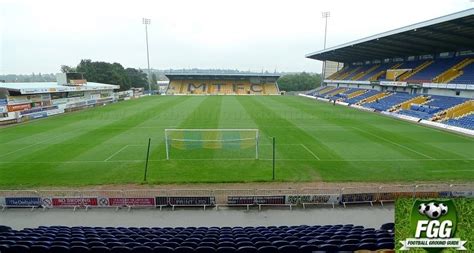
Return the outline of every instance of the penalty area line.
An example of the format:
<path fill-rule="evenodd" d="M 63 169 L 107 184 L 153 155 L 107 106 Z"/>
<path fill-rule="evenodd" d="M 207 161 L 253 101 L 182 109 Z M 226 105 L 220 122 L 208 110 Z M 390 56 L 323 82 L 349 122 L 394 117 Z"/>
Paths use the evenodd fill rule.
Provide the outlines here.
<path fill-rule="evenodd" d="M 300 144 L 305 150 L 309 152 L 312 156 L 318 160 L 321 160 L 318 156 L 307 147 L 303 144 Z"/>
<path fill-rule="evenodd" d="M 116 155 L 118 154 L 125 149 L 131 145 L 126 145 L 120 149 L 116 152 L 111 155 L 106 159 L 103 161 L 106 162 L 108 161 Z"/>

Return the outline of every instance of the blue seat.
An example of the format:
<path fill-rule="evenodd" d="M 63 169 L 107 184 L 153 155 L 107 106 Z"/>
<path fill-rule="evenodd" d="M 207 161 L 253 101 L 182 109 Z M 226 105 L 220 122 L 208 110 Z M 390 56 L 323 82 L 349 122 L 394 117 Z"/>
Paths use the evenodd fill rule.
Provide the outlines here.
<path fill-rule="evenodd" d="M 236 242 L 232 241 L 222 241 L 217 244 L 218 246 L 219 247 L 223 247 L 227 246 L 234 247 L 236 246 Z"/>
<path fill-rule="evenodd" d="M 54 245 L 49 248 L 49 252 L 52 253 L 69 253 L 71 252 L 69 247 L 60 245 Z"/>
<path fill-rule="evenodd" d="M 213 247 L 207 246 L 197 246 L 199 247 L 195 248 L 195 252 L 198 253 L 215 253 L 216 251 L 217 250 Z"/>
<path fill-rule="evenodd" d="M 394 241 L 395 240 L 391 237 L 383 237 L 381 238 L 377 238 L 377 243 L 384 243 L 389 242 L 393 243 Z"/>
<path fill-rule="evenodd" d="M 339 246 L 339 251 L 347 251 L 352 252 L 357 250 L 358 248 L 358 244 L 350 243 L 345 243 Z"/>
<path fill-rule="evenodd" d="M 279 252 L 282 253 L 296 253 L 300 250 L 299 249 L 297 246 L 293 245 L 283 245 L 285 246 L 278 247 Z"/>
<path fill-rule="evenodd" d="M 299 240 L 294 241 L 290 242 L 291 245 L 295 245 L 299 247 L 307 244 L 307 241 Z"/>
<path fill-rule="evenodd" d="M 252 246 L 253 248 L 254 244 L 250 241 L 241 241 L 236 243 L 236 247 L 238 248 L 246 246 Z"/>
<path fill-rule="evenodd" d="M 30 248 L 30 252 L 33 253 L 48 253 L 49 251 L 49 247 L 44 245 L 32 245 Z M 1 249 L 0 251 L 1 253 Z"/>
<path fill-rule="evenodd" d="M 257 253 L 257 248 L 256 248 L 252 246 L 244 246 L 237 248 L 236 252 L 239 253 Z"/>
<path fill-rule="evenodd" d="M 202 242 L 197 245 L 200 247 L 205 246 L 215 248 L 213 249 L 217 248 L 217 246 L 218 244 L 211 242 Z"/>
<path fill-rule="evenodd" d="M 302 253 L 311 253 L 318 250 L 318 246 L 314 245 L 310 245 L 306 244 L 308 245 L 303 245 L 299 247 L 299 252 Z"/>
<path fill-rule="evenodd" d="M 272 243 L 269 241 L 264 240 L 262 241 L 258 241 L 254 242 L 254 245 L 257 249 L 264 246 L 272 246 Z"/>
<path fill-rule="evenodd" d="M 132 248 L 143 245 L 137 242 L 128 242 L 123 244 L 123 245 L 127 247 Z"/>
<path fill-rule="evenodd" d="M 382 242 L 384 243 L 379 243 L 376 245 L 377 249 L 394 249 L 395 247 L 394 243 L 392 242 Z"/>
<path fill-rule="evenodd" d="M 319 251 L 334 252 L 339 250 L 339 247 L 337 245 L 331 244 L 321 244 L 323 245 L 319 245 L 318 248 Z"/>
<path fill-rule="evenodd" d="M 9 252 L 20 253 L 28 253 L 30 252 L 30 248 L 28 246 L 24 245 L 22 245 L 14 244 L 9 247 Z"/>
<path fill-rule="evenodd" d="M 22 245 L 30 247 L 33 243 L 32 241 L 22 240 L 18 241 L 16 241 L 17 246 L 18 245 Z"/>
<path fill-rule="evenodd" d="M 145 246 L 138 246 L 134 247 L 131 251 L 133 253 L 153 253 L 153 249 L 151 247 Z"/>
<path fill-rule="evenodd" d="M 182 246 L 186 246 L 190 247 L 194 249 L 198 247 L 198 243 L 194 242 L 189 242 L 189 241 L 187 242 L 183 242 L 179 245 Z"/>
<path fill-rule="evenodd" d="M 258 248 L 258 253 L 278 253 L 278 248 L 274 246 L 265 245 L 267 246 L 262 246 Z"/>
<path fill-rule="evenodd" d="M 165 242 L 161 244 L 163 245 L 161 246 L 164 246 L 169 247 L 174 249 L 180 246 L 179 243 L 175 242 Z"/>
<path fill-rule="evenodd" d="M 93 253 L 110 253 L 110 249 L 108 247 L 104 246 L 92 246 L 94 247 L 90 247 L 90 252 Z"/>
<path fill-rule="evenodd" d="M 216 253 L 234 253 L 236 252 L 236 248 L 234 247 L 228 246 L 224 246 L 222 247 L 218 247 L 216 251 Z"/>
<path fill-rule="evenodd" d="M 129 253 L 131 252 L 131 248 L 124 246 L 115 246 L 111 248 L 110 252 L 113 253 Z"/>
<path fill-rule="evenodd" d="M 70 247 L 70 251 L 68 252 L 73 253 L 86 253 L 90 252 L 90 249 L 89 248 L 85 246 L 81 246 L 77 245 L 78 246 L 72 246 Z"/>
<path fill-rule="evenodd" d="M 164 246 L 158 246 L 153 249 L 153 253 L 173 253 L 174 251 L 174 249 L 170 247 Z"/>
<path fill-rule="evenodd" d="M 175 253 L 193 253 L 194 251 L 195 250 L 191 247 L 187 246 L 178 246 L 180 247 L 176 247 L 174 250 Z"/>
<path fill-rule="evenodd" d="M 146 242 L 142 245 L 147 246 L 153 249 L 153 248 L 161 245 L 160 243 L 156 242 Z"/>

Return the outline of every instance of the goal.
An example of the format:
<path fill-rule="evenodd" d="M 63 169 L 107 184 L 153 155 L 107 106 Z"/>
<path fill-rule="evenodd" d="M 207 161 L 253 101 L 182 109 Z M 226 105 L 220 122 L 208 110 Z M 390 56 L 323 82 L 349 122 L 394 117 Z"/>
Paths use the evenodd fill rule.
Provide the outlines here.
<path fill-rule="evenodd" d="M 198 150 L 220 150 L 220 155 L 224 154 L 224 158 L 253 158 L 258 159 L 259 133 L 259 129 L 165 129 L 166 159 L 170 161 L 171 153 L 181 154 L 185 151 L 191 151 L 197 153 Z M 218 151 L 213 152 L 217 153 Z"/>

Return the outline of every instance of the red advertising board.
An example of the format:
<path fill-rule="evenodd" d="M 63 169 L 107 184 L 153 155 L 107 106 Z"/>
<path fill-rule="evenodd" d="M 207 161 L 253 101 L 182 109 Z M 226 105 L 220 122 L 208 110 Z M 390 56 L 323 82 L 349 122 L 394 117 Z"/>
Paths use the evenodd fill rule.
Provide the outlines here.
<path fill-rule="evenodd" d="M 109 205 L 112 206 L 155 206 L 155 198 L 109 198 Z"/>
<path fill-rule="evenodd" d="M 55 207 L 66 207 L 85 206 L 96 206 L 98 205 L 97 200 L 97 198 L 52 198 L 52 205 Z"/>
<path fill-rule="evenodd" d="M 8 105 L 7 108 L 8 106 L 8 111 L 11 112 L 20 111 L 32 108 L 30 104 L 18 104 L 16 105 Z"/>

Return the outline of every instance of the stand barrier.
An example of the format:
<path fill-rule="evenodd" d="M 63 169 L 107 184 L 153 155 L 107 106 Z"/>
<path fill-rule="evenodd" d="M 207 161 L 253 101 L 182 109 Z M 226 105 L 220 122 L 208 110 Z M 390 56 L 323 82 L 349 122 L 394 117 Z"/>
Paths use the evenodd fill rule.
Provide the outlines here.
<path fill-rule="evenodd" d="M 364 204 L 368 203 L 372 206 L 376 203 L 383 205 L 387 202 L 393 202 L 398 198 L 453 198 L 461 197 L 474 198 L 474 184 L 464 183 L 466 184 L 437 184 L 377 185 L 358 187 L 349 187 L 339 188 L 335 187 L 321 188 L 283 189 L 218 189 L 214 190 L 204 189 L 154 189 L 132 190 L 6 190 L 0 190 L 0 206 L 3 211 L 8 208 L 33 208 L 41 207 L 45 210 L 51 208 L 71 208 L 75 210 L 79 208 L 116 208 L 160 208 L 169 207 L 173 210 L 177 207 L 216 207 L 216 211 L 221 206 L 242 206 L 248 209 L 253 206 L 258 206 L 259 211 L 264 206 L 287 206 L 291 209 L 295 206 L 301 206 L 305 208 L 309 205 L 330 205 L 334 208 L 336 204 L 346 207 L 347 204 Z"/>

